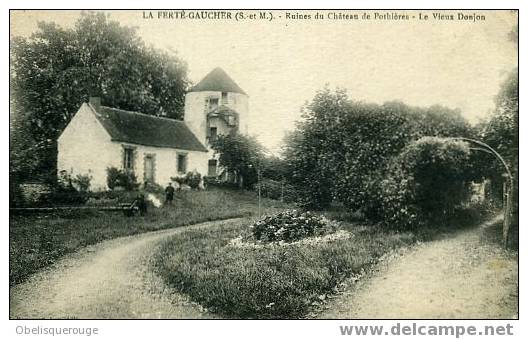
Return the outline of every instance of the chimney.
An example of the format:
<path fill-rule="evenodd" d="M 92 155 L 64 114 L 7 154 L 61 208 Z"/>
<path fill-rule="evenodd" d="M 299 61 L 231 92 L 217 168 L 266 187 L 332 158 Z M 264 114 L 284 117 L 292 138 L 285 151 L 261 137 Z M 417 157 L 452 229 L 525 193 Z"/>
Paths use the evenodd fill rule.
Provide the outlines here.
<path fill-rule="evenodd" d="M 89 97 L 89 104 L 97 111 L 98 111 L 101 105 L 101 98 L 99 97 Z"/>

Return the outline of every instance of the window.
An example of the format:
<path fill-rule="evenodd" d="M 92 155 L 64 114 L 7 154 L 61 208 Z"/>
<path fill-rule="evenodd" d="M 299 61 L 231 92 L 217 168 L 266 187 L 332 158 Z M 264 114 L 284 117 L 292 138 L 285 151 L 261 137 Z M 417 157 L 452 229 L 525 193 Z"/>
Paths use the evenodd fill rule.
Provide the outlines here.
<path fill-rule="evenodd" d="M 216 177 L 217 175 L 217 160 L 213 159 L 212 159 L 208 161 L 208 176 L 212 177 Z"/>
<path fill-rule="evenodd" d="M 124 147 L 123 154 L 123 167 L 125 171 L 134 171 L 134 148 L 128 147 Z"/>
<path fill-rule="evenodd" d="M 222 99 L 222 104 L 228 104 L 228 94 L 227 92 L 223 92 L 221 93 Z"/>
<path fill-rule="evenodd" d="M 218 107 L 219 99 L 217 98 L 209 98 L 209 111 L 211 111 L 217 108 Z"/>
<path fill-rule="evenodd" d="M 144 175 L 144 181 L 150 183 L 154 183 L 155 181 L 155 155 L 153 154 L 146 154 L 144 158 L 144 166 L 145 170 Z"/>
<path fill-rule="evenodd" d="M 210 127 L 210 140 L 212 141 L 216 140 L 217 136 L 217 127 Z"/>
<path fill-rule="evenodd" d="M 177 157 L 177 169 L 178 173 L 183 174 L 185 174 L 187 171 L 187 154 L 178 154 Z"/>

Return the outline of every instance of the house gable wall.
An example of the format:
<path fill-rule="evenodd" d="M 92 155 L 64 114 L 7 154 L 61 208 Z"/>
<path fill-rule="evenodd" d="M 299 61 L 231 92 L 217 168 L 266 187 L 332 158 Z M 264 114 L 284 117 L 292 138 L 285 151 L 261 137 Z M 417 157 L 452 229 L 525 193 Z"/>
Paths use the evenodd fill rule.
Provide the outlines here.
<path fill-rule="evenodd" d="M 92 190 L 103 190 L 107 188 L 106 183 L 106 168 L 110 166 L 121 167 L 121 150 L 120 146 L 112 142 L 109 135 L 97 119 L 88 104 L 84 103 L 72 119 L 58 139 L 58 160 L 57 167 L 59 172 L 63 170 L 74 176 L 79 174 L 92 176 L 91 187 Z"/>

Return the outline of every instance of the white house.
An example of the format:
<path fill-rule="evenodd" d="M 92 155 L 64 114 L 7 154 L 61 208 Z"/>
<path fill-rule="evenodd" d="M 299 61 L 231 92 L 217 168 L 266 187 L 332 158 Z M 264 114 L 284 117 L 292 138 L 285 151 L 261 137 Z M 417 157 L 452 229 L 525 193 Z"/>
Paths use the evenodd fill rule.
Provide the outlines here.
<path fill-rule="evenodd" d="M 71 175 L 86 174 L 92 176 L 91 188 L 95 190 L 106 190 L 107 168 L 112 167 L 134 172 L 141 184 L 150 182 L 165 185 L 174 177 L 195 170 L 203 175 L 217 176 L 223 173 L 210 147 L 210 143 L 217 135 L 231 133 L 247 133 L 248 109 L 248 96 L 222 69 L 216 68 L 186 94 L 185 103 L 184 121 L 102 106 L 99 98 L 91 98 L 89 104 L 84 102 L 58 139 L 58 172 L 65 171 Z"/>

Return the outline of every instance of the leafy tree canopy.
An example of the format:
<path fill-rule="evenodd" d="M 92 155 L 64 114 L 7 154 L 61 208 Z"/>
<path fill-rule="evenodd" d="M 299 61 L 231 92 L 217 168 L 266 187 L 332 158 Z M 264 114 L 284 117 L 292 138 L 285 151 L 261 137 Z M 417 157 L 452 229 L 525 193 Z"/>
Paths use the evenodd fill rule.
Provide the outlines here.
<path fill-rule="evenodd" d="M 159 114 L 174 118 L 182 118 L 185 92 L 189 84 L 186 64 L 178 58 L 145 45 L 139 37 L 134 28 L 124 27 L 103 13 L 84 12 L 73 28 L 65 29 L 53 23 L 39 22 L 37 31 L 28 38 L 14 37 L 11 42 L 11 54 L 12 120 L 17 122 L 11 126 L 16 139 L 27 140 L 11 151 L 12 157 L 22 157 L 19 162 L 26 162 L 24 155 L 28 153 L 37 158 L 33 170 L 37 172 L 49 171 L 54 172 L 56 160 L 56 140 L 80 105 L 88 100 L 89 96 L 100 96 L 104 105 L 151 114 Z M 28 144 L 34 144 L 31 149 L 25 148 Z"/>
<path fill-rule="evenodd" d="M 396 228 L 408 228 L 418 226 L 429 221 L 439 222 L 455 214 L 455 209 L 466 199 L 469 192 L 468 185 L 472 179 L 469 168 L 471 159 L 469 145 L 464 142 L 432 137 L 424 137 L 407 145 L 402 152 L 390 160 L 388 167 L 387 175 L 380 182 L 378 197 L 380 204 L 379 214 L 386 226 Z"/>
<path fill-rule="evenodd" d="M 459 111 L 440 106 L 424 108 L 411 107 L 400 102 L 388 102 L 382 105 L 361 102 L 350 100 L 344 90 L 331 91 L 326 88 L 317 93 L 312 102 L 306 105 L 303 110 L 304 121 L 299 124 L 296 131 L 286 140 L 285 157 L 290 167 L 290 181 L 300 189 L 307 201 L 307 205 L 324 207 L 333 199 L 337 199 L 353 209 L 370 209 L 369 205 L 376 201 L 370 196 L 376 191 L 375 186 L 383 177 L 387 162 L 411 142 L 425 136 L 443 137 L 452 136 L 473 136 L 473 129 L 461 115 Z"/>
<path fill-rule="evenodd" d="M 219 153 L 219 163 L 229 171 L 235 174 L 239 180 L 238 183 L 242 186 L 249 188 L 257 181 L 257 169 L 263 165 L 264 156 L 262 147 L 255 138 L 237 133 L 237 134 L 218 135 L 211 146 L 218 155 Z"/>

